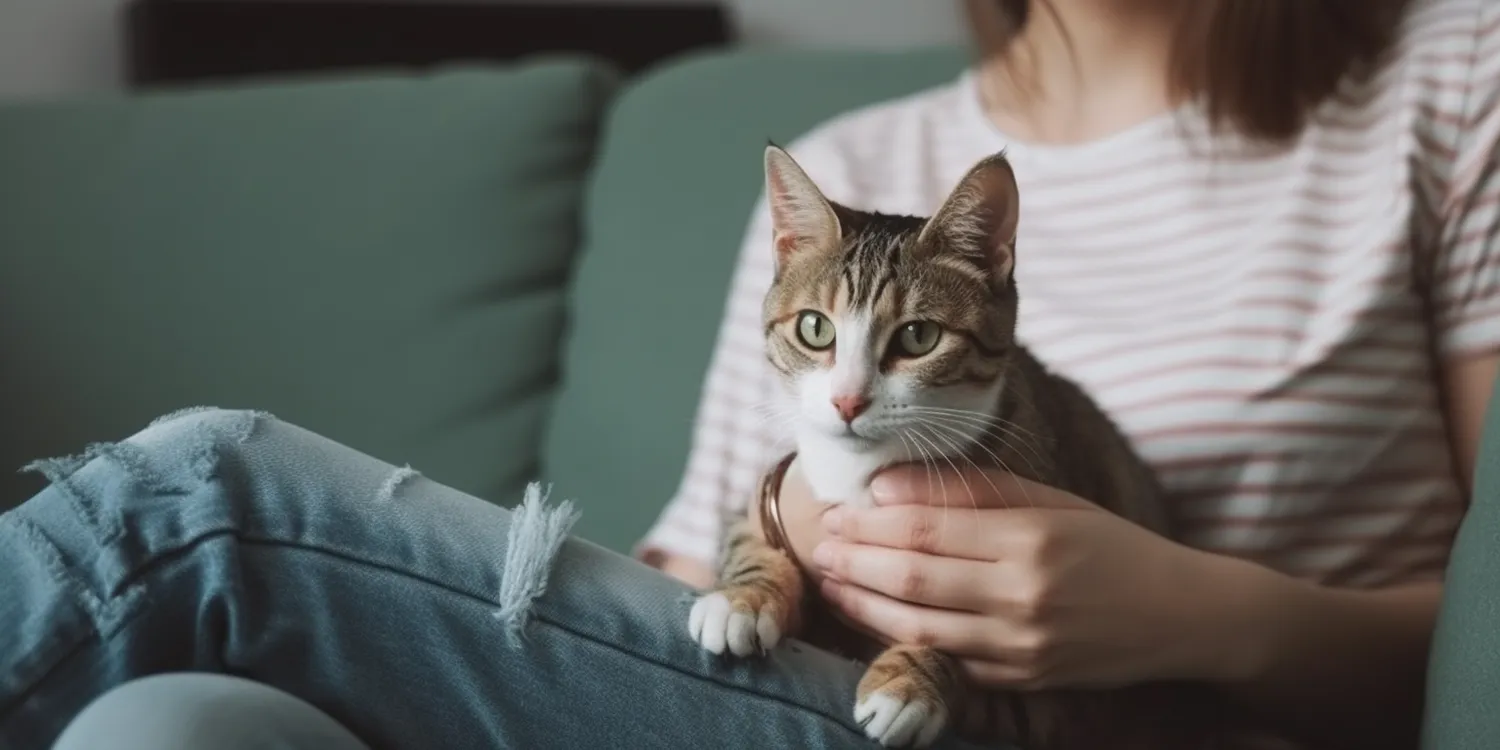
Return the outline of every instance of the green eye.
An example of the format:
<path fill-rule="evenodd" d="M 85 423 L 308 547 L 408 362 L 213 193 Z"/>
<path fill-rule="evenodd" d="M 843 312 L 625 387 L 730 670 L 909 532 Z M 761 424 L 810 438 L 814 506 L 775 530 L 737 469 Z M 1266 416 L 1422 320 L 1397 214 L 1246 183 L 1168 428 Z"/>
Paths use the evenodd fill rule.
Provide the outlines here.
<path fill-rule="evenodd" d="M 813 350 L 821 351 L 831 346 L 835 340 L 835 330 L 833 325 L 824 314 L 812 311 L 805 311 L 800 314 L 797 323 L 797 336 L 804 345 Z"/>
<path fill-rule="evenodd" d="M 897 331 L 894 342 L 896 351 L 899 356 L 912 357 L 921 357 L 931 352 L 936 346 L 942 336 L 942 329 L 938 324 L 928 321 L 918 321 L 905 324 Z"/>

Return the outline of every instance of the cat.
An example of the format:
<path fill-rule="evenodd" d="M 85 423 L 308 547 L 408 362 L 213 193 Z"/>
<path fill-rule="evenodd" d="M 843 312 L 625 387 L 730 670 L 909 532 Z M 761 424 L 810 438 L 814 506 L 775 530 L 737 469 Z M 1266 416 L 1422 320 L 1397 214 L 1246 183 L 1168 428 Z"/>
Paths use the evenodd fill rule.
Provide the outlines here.
<path fill-rule="evenodd" d="M 931 218 L 864 212 L 830 201 L 788 153 L 771 143 L 764 152 L 766 198 L 773 224 L 774 277 L 762 310 L 767 353 L 792 405 L 797 463 L 817 496 L 831 503 L 865 497 L 871 476 L 886 466 L 919 458 L 998 467 L 1075 494 L 1159 534 L 1170 535 L 1170 517 L 1157 479 L 1109 417 L 1077 385 L 1051 372 L 1014 339 L 1019 298 L 1013 276 L 1020 189 L 1004 151 L 981 160 L 966 173 Z M 802 570 L 782 545 L 770 544 L 747 513 L 727 517 L 716 587 L 696 600 L 690 615 L 689 632 L 707 650 L 742 656 L 769 649 L 790 635 L 870 662 L 858 686 L 854 717 L 870 737 L 889 747 L 927 747 L 950 727 L 977 741 L 1019 744 L 1024 750 L 1095 750 L 1102 747 L 1152 750 L 1213 748 L 1220 714 L 1206 687 L 1166 684 L 1104 690 L 984 691 L 969 687 L 953 657 L 917 644 L 886 647 L 834 620 L 804 587 Z"/>

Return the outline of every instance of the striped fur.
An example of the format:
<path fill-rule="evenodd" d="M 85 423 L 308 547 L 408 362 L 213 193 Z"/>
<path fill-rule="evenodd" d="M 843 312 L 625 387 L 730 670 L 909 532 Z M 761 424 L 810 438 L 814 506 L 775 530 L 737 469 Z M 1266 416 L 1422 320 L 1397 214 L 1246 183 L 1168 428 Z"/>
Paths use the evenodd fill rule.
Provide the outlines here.
<path fill-rule="evenodd" d="M 825 200 L 789 156 L 772 146 L 767 153 L 767 186 L 778 239 L 776 274 L 763 308 L 767 355 L 802 410 L 821 407 L 806 397 L 806 383 L 829 376 L 837 398 L 839 359 L 854 350 L 809 347 L 798 335 L 799 316 L 809 310 L 827 316 L 841 336 L 849 326 L 862 326 L 875 351 L 908 321 L 937 321 L 944 332 L 932 352 L 914 358 L 878 354 L 858 374 L 874 395 L 870 410 L 892 412 L 835 424 L 810 418 L 798 429 L 799 460 L 817 492 L 820 463 L 859 473 L 848 488 L 890 462 L 911 459 L 1001 468 L 1071 492 L 1160 534 L 1172 531 L 1157 480 L 1117 428 L 1080 387 L 1050 372 L 1013 338 L 1019 300 L 1012 275 L 1019 201 L 1014 177 L 1003 155 L 990 156 L 971 169 L 932 219 L 857 211 Z M 779 636 L 794 632 L 803 616 L 810 625 L 799 633 L 816 645 L 873 659 L 859 686 L 856 716 L 872 737 L 892 746 L 926 746 L 950 726 L 979 741 L 1012 742 L 1032 750 L 1091 750 L 1102 747 L 1148 750 L 1183 750 L 1216 747 L 1221 707 L 1204 689 L 1171 685 L 1095 691 L 985 692 L 966 686 L 954 659 L 925 646 L 903 644 L 884 649 L 831 620 L 810 598 L 804 612 L 801 575 L 786 555 L 770 547 L 747 519 L 734 519 L 725 538 L 717 594 L 752 621 L 770 609 Z M 969 403 L 982 418 L 947 418 L 920 403 Z M 904 727 L 887 719 L 909 707 L 916 723 Z"/>

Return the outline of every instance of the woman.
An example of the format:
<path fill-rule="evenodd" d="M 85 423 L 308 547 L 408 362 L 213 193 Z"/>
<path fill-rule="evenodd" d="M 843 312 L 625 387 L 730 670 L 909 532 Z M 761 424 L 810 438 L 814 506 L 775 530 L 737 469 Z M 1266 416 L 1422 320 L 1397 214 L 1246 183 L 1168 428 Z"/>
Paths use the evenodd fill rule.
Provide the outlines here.
<path fill-rule="evenodd" d="M 1025 302 L 1020 333 L 1043 359 L 1087 386 L 1162 474 L 1187 525 L 1184 545 L 1153 538 L 1057 491 L 990 476 L 971 522 L 940 536 L 918 533 L 942 521 L 941 496 L 964 492 L 962 477 L 891 471 L 873 485 L 875 509 L 823 513 L 794 471 L 781 491 L 792 541 L 832 601 L 872 633 L 928 639 L 963 656 L 976 680 L 1009 687 L 1109 685 L 1165 677 L 1212 682 L 1269 725 L 1314 747 L 1413 747 L 1425 658 L 1449 542 L 1460 517 L 1500 343 L 1500 172 L 1500 4 L 1478 0 L 972 0 L 982 61 L 953 84 L 837 118 L 790 149 L 833 198 L 871 209 L 925 214 L 978 157 L 1008 147 L 1025 195 L 1017 275 Z M 714 740 L 735 747 L 869 747 L 848 716 L 858 667 L 804 647 L 777 649 L 770 668 L 721 664 L 686 638 L 686 606 L 672 581 L 582 543 L 561 547 L 545 595 L 496 615 L 511 514 L 416 478 L 393 484 L 393 468 L 271 418 L 209 411 L 168 419 L 83 465 L 50 466 L 54 485 L 0 522 L 0 747 L 44 747 L 67 726 L 60 747 L 244 747 L 681 747 Z M 646 561 L 694 584 L 708 581 L 713 506 L 745 500 L 772 441 L 732 405 L 768 395 L 755 310 L 769 270 L 767 218 L 759 207 L 742 254 L 682 491 L 640 550 Z M 190 669 L 245 676 L 159 677 L 123 685 L 68 722 L 104 690 L 140 674 Z"/>

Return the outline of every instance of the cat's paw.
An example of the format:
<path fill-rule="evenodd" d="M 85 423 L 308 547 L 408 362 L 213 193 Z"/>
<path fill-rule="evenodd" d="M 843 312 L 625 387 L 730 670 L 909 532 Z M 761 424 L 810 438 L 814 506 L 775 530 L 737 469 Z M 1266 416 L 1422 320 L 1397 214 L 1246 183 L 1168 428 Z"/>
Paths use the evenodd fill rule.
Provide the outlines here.
<path fill-rule="evenodd" d="M 887 747 L 902 748 L 925 748 L 933 744 L 947 725 L 947 712 L 938 704 L 916 697 L 904 698 L 892 692 L 880 690 L 857 701 L 854 714 L 855 721 L 863 727 L 867 735 Z"/>
<path fill-rule="evenodd" d="M 925 649 L 914 649 L 898 646 L 884 653 L 873 662 L 858 685 L 854 718 L 870 738 L 887 747 L 904 748 L 924 748 L 933 744 L 947 726 L 950 713 L 943 695 L 952 693 L 952 687 L 943 681 L 949 670 L 928 667 L 933 658 L 947 658 Z"/>
<path fill-rule="evenodd" d="M 715 654 L 722 654 L 726 649 L 734 655 L 742 657 L 769 651 L 777 645 L 786 632 L 787 611 L 775 597 L 755 587 L 739 587 L 714 592 L 700 597 L 691 608 L 689 627 L 691 637 L 705 649 Z"/>

